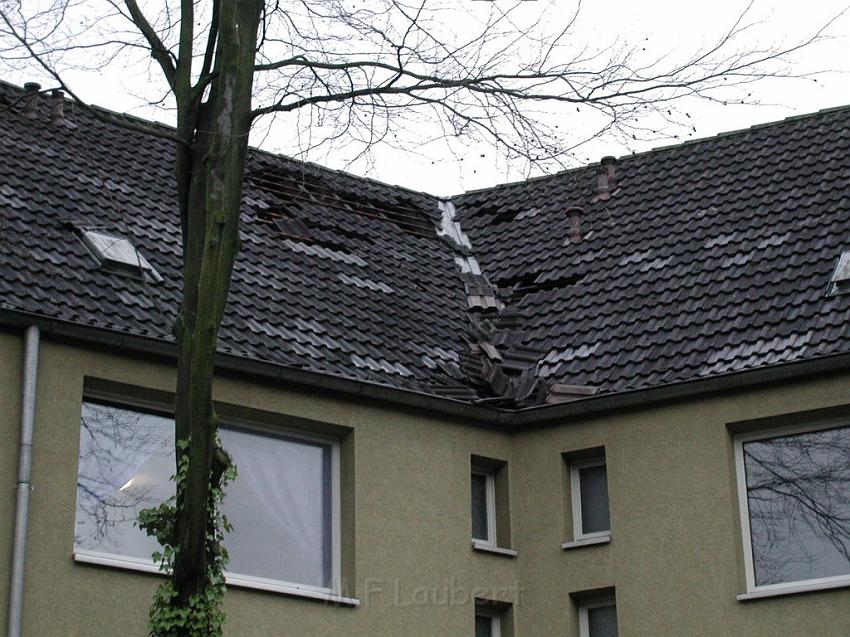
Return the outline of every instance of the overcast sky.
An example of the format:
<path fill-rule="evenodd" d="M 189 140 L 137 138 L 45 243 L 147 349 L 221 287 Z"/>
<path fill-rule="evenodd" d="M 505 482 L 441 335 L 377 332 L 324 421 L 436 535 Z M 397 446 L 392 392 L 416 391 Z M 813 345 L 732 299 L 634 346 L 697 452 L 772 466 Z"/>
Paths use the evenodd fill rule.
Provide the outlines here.
<path fill-rule="evenodd" d="M 796 72 L 832 71 L 812 79 L 770 79 L 748 86 L 752 100 L 762 103 L 757 106 L 726 106 L 698 101 L 681 105 L 696 131 L 687 131 L 691 138 L 699 138 L 830 107 L 850 104 L 850 43 L 843 33 L 850 33 L 850 16 L 843 17 L 830 31 L 835 38 L 800 52 L 792 61 Z M 643 40 L 653 53 L 683 57 L 728 29 L 745 3 L 737 0 L 716 0 L 712 2 L 683 2 L 679 0 L 609 0 L 585 3 L 573 37 L 581 37 L 592 43 L 610 42 L 618 37 L 634 41 Z M 417 153 L 403 153 L 391 148 L 376 148 L 370 161 L 361 160 L 352 164 L 344 151 L 310 156 L 317 163 L 440 195 L 448 195 L 523 178 L 529 174 L 526 165 L 505 165 L 489 145 L 466 146 L 435 144 Z M 753 47 L 771 43 L 801 39 L 840 12 L 850 0 L 819 0 L 807 3 L 791 0 L 759 0 L 754 15 L 763 21 L 751 34 Z M 146 69 L 108 69 L 95 77 L 73 76 L 70 84 L 87 101 L 112 109 L 169 122 L 170 114 L 143 105 Z M 671 131 L 668 138 L 623 145 L 606 137 L 587 144 L 578 152 L 577 162 L 595 162 L 604 155 L 623 155 L 673 143 L 689 138 L 681 130 Z M 290 126 L 283 126 L 266 136 L 251 140 L 269 150 L 290 154 L 298 153 Z M 50 87 L 53 83 L 34 66 L 8 78 L 17 84 L 32 79 Z M 564 127 L 574 126 L 578 135 L 584 125 L 569 108 L 562 113 Z M 574 7 L 573 0 L 559 0 L 565 13 Z M 536 11 L 536 1 L 529 0 L 527 11 Z"/>
<path fill-rule="evenodd" d="M 690 113 L 696 132 L 692 138 L 706 137 L 825 108 L 850 104 L 850 39 L 838 35 L 850 32 L 850 16 L 846 16 L 830 31 L 837 36 L 830 41 L 801 52 L 795 61 L 795 68 L 801 73 L 830 69 L 836 71 L 811 80 L 765 80 L 750 86 L 754 100 L 761 102 L 759 106 L 725 106 L 697 101 L 684 107 Z M 743 3 L 732 0 L 715 0 L 711 2 L 684 2 L 680 0 L 608 0 L 584 4 L 581 33 L 592 39 L 607 41 L 616 36 L 646 38 L 660 51 L 688 51 L 728 28 Z M 372 175 L 380 179 L 440 194 L 451 194 L 523 178 L 523 166 L 511 170 L 494 162 L 495 155 L 490 148 L 476 147 L 457 158 L 446 155 L 429 159 L 419 159 L 412 155 L 398 161 L 391 153 L 379 153 Z M 757 3 L 766 22 L 758 29 L 759 42 L 790 40 L 805 35 L 847 6 L 847 0 L 818 0 L 812 3 L 793 0 L 775 0 Z M 579 154 L 582 161 L 593 162 L 606 155 L 620 156 L 680 142 L 671 136 L 665 141 L 639 142 L 628 148 L 610 139 L 602 139 L 585 146 Z M 568 122 L 572 113 L 563 115 Z"/>

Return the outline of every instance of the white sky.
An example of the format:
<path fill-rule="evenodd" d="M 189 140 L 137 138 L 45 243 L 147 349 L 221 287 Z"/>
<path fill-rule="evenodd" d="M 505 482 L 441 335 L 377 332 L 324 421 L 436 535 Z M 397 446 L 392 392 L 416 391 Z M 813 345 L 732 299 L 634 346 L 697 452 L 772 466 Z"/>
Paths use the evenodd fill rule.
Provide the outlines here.
<path fill-rule="evenodd" d="M 726 106 L 701 102 L 679 105 L 690 114 L 695 129 L 694 139 L 829 107 L 850 104 L 850 41 L 842 34 L 850 32 L 850 14 L 833 25 L 831 40 L 800 52 L 792 61 L 796 72 L 833 71 L 812 79 L 767 79 L 748 87 L 759 106 Z M 610 0 L 585 3 L 576 33 L 591 42 L 608 42 L 617 37 L 633 40 L 644 39 L 655 54 L 669 53 L 681 57 L 725 31 L 743 6 L 743 0 L 715 0 L 711 2 L 684 2 L 680 0 Z M 400 152 L 390 148 L 375 148 L 372 161 L 349 165 L 344 152 L 310 157 L 318 163 L 442 196 L 524 178 L 523 166 L 504 166 L 491 146 L 477 145 L 460 148 L 430 147 L 426 155 Z M 850 0 L 761 0 L 756 3 L 756 15 L 765 20 L 753 34 L 753 45 L 801 39 L 850 4 Z M 167 122 L 171 114 L 145 107 L 141 99 L 147 70 L 107 69 L 96 76 L 71 77 L 71 86 L 87 101 L 105 107 Z M 622 155 L 680 141 L 671 137 L 650 142 L 638 142 L 627 148 L 610 139 L 598 139 L 583 147 L 578 156 L 581 162 L 598 161 L 603 155 Z M 260 141 L 265 149 L 291 154 L 298 150 L 289 144 L 291 136 L 281 129 Z M 34 66 L 7 79 L 20 84 L 31 79 L 52 87 L 53 82 Z M 561 115 L 568 126 L 582 127 L 571 107 Z M 559 0 L 568 12 L 574 5 L 573 0 Z M 528 11 L 534 11 L 535 0 L 530 0 Z M 471 2 L 487 0 L 458 0 Z"/>

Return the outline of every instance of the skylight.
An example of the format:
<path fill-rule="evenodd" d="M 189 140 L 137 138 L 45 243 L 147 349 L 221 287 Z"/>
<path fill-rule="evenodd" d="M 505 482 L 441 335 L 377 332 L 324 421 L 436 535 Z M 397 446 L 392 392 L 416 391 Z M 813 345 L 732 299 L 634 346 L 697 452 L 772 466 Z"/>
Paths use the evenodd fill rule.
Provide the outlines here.
<path fill-rule="evenodd" d="M 91 230 L 85 230 L 82 234 L 83 239 L 102 265 L 117 268 L 132 273 L 149 273 L 154 279 L 161 280 L 161 278 L 153 267 L 128 239 Z"/>
<path fill-rule="evenodd" d="M 850 251 L 845 251 L 840 256 L 838 260 L 830 282 L 830 294 L 834 294 L 850 292 Z"/>

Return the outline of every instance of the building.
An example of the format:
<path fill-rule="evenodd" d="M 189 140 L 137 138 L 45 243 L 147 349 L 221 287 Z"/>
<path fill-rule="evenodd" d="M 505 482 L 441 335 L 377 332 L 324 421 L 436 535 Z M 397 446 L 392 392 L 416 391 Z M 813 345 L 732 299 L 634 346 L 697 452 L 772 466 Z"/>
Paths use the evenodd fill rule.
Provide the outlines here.
<path fill-rule="evenodd" d="M 226 507 L 234 522 L 227 634 L 241 636 L 569 637 L 847 635 L 850 627 L 850 365 L 850 108 L 838 108 L 445 200 L 252 151 L 245 191 L 240 254 L 222 332 L 216 395 L 225 441 L 242 471 Z M 179 295 L 180 246 L 169 140 L 120 127 L 126 116 L 75 110 L 59 96 L 40 98 L 4 83 L 0 87 L 0 400 L 0 480 L 0 565 L 12 567 L 18 451 L 33 421 L 32 469 L 18 495 L 30 493 L 23 590 L 0 577 L 0 608 L 6 616 L 21 598 L 26 636 L 144 634 L 151 593 L 159 580 L 146 557 L 152 548 L 131 525 L 136 510 L 168 492 L 170 400 L 175 382 L 172 324 Z M 133 119 L 135 128 L 168 129 Z"/>

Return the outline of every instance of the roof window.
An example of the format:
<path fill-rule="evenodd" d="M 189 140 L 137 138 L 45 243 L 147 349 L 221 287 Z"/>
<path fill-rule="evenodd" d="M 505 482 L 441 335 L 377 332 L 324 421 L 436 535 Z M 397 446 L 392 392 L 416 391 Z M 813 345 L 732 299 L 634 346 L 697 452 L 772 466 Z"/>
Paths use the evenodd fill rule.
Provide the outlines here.
<path fill-rule="evenodd" d="M 830 283 L 829 294 L 837 294 L 850 292 L 850 251 L 845 251 L 840 256 L 836 264 Z"/>
<path fill-rule="evenodd" d="M 91 230 L 84 230 L 81 237 L 102 266 L 131 274 L 147 274 L 157 281 L 163 280 L 153 267 L 128 239 Z"/>

